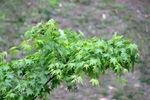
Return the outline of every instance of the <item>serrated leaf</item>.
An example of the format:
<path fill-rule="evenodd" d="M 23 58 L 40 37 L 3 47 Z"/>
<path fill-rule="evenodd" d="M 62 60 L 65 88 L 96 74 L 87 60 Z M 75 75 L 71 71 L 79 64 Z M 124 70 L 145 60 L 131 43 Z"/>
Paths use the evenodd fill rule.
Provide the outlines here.
<path fill-rule="evenodd" d="M 77 76 L 77 80 L 79 83 L 83 83 L 82 77 L 80 75 L 78 78 Z"/>
<path fill-rule="evenodd" d="M 33 94 L 33 91 L 29 88 L 28 87 L 26 91 L 27 95 L 28 96 Z"/>
<path fill-rule="evenodd" d="M 96 79 L 91 79 L 90 81 L 92 84 L 92 86 L 97 85 L 99 85 L 99 81 Z"/>
<path fill-rule="evenodd" d="M 110 62 L 114 64 L 115 66 L 117 63 L 117 59 L 113 57 L 110 59 Z"/>

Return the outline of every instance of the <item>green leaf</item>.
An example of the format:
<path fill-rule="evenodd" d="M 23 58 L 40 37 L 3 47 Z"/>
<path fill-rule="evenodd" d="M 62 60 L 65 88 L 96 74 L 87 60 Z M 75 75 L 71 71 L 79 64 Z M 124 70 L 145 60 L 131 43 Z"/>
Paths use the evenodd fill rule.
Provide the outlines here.
<path fill-rule="evenodd" d="M 83 55 L 78 54 L 76 57 L 77 60 L 81 60 L 82 56 Z"/>
<path fill-rule="evenodd" d="M 12 98 L 16 97 L 15 96 L 15 93 L 10 93 L 9 97 Z"/>
<path fill-rule="evenodd" d="M 78 78 L 77 76 L 77 80 L 79 83 L 83 83 L 82 77 L 80 75 Z"/>
<path fill-rule="evenodd" d="M 99 85 L 99 81 L 96 79 L 91 79 L 90 81 L 92 84 L 92 86 L 97 85 Z"/>
<path fill-rule="evenodd" d="M 117 59 L 114 57 L 113 56 L 110 60 L 110 62 L 114 64 L 115 66 L 117 63 Z"/>
<path fill-rule="evenodd" d="M 30 31 L 26 31 L 28 32 L 25 32 L 24 36 L 26 37 L 24 38 L 30 39 L 32 37 L 32 33 Z"/>
<path fill-rule="evenodd" d="M 27 95 L 28 96 L 33 94 L 33 91 L 29 88 L 28 87 L 26 91 Z"/>

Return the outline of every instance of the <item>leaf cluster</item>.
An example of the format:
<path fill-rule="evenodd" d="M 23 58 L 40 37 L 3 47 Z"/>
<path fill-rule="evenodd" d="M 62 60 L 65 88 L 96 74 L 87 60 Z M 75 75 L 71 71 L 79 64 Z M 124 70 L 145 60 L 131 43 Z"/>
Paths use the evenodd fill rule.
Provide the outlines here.
<path fill-rule="evenodd" d="M 19 47 L 26 55 L 23 59 L 12 60 L 8 63 L 5 59 L 7 54 L 6 52 L 1 52 L 0 55 L 0 100 L 34 100 L 36 97 L 45 98 L 47 93 L 49 93 L 55 88 L 62 82 L 65 82 L 68 89 L 76 89 L 76 83 L 78 82 L 83 83 L 82 79 L 84 74 L 88 76 L 92 85 L 98 85 L 99 83 L 98 79 L 100 74 L 105 74 L 105 71 L 109 69 L 113 70 L 117 75 L 122 75 L 123 70 L 127 71 L 134 70 L 134 63 L 136 63 L 139 57 L 137 45 L 132 44 L 130 40 L 123 39 L 123 37 L 115 34 L 112 39 L 108 40 L 103 40 L 99 38 L 95 37 L 87 40 L 83 39 L 85 35 L 81 32 L 78 33 L 71 30 L 72 29 L 67 29 L 61 30 L 55 22 L 54 20 L 49 20 L 46 24 L 40 23 L 25 33 L 26 40 L 16 47 L 13 47 L 10 49 L 13 55 L 17 55 Z M 132 64 L 132 68 L 130 67 Z"/>

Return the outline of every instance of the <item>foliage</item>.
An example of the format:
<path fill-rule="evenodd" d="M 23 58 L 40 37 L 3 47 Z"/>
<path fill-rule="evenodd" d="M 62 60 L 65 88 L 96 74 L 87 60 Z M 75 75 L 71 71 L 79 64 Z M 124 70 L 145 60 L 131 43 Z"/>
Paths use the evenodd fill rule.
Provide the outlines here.
<path fill-rule="evenodd" d="M 19 49 L 21 48 L 23 52 L 27 55 L 21 59 L 16 60 L 12 60 L 9 62 L 6 61 L 7 52 L 1 52 L 0 55 L 0 95 L 0 100 L 34 100 L 36 97 L 45 98 L 47 93 L 49 93 L 55 88 L 64 80 L 68 89 L 76 89 L 76 83 L 78 82 L 82 83 L 82 79 L 83 75 L 87 75 L 89 78 L 92 85 L 98 85 L 99 83 L 98 79 L 100 74 L 104 74 L 107 69 L 111 69 L 118 75 L 122 75 L 122 70 L 130 71 L 130 66 L 132 63 L 132 68 L 134 71 L 134 65 L 137 61 L 139 56 L 137 47 L 135 44 L 131 44 L 130 40 L 123 39 L 122 36 L 118 36 L 115 34 L 112 39 L 108 40 L 104 40 L 94 37 L 88 40 L 83 39 L 85 35 L 81 32 L 78 33 L 73 31 L 70 29 L 66 29 L 62 30 L 55 24 L 54 20 L 49 20 L 46 24 L 40 23 L 35 27 L 25 33 L 26 40 L 16 47 L 12 47 L 10 50 L 13 55 L 17 55 Z"/>
<path fill-rule="evenodd" d="M 99 6 L 98 7 L 102 9 L 103 9 L 107 6 L 106 3 L 101 3 L 97 5 Z"/>
<path fill-rule="evenodd" d="M 71 0 L 74 2 L 83 4 L 88 5 L 91 3 L 91 0 Z"/>
<path fill-rule="evenodd" d="M 49 2 L 50 6 L 55 8 L 56 7 L 59 5 L 59 1 L 57 0 L 49 0 Z"/>

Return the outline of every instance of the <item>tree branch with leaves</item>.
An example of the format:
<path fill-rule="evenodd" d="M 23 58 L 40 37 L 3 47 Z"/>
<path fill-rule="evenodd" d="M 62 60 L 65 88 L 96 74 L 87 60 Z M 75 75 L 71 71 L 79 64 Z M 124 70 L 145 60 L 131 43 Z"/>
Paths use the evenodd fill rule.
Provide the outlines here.
<path fill-rule="evenodd" d="M 118 36 L 115 34 L 112 39 L 107 40 L 103 40 L 99 38 L 95 37 L 88 39 L 83 39 L 84 35 L 82 32 L 77 33 L 71 30 L 72 29 L 67 29 L 61 30 L 55 22 L 54 20 L 49 20 L 46 24 L 40 23 L 24 34 L 26 40 L 22 42 L 19 46 L 10 48 L 11 54 L 16 55 L 19 47 L 27 56 L 21 59 L 13 60 L 9 62 L 5 60 L 7 52 L 1 52 L 0 55 L 0 100 L 33 100 L 38 97 L 45 98 L 47 93 L 49 93 L 55 88 L 62 82 L 65 82 L 68 89 L 72 89 L 76 88 L 76 82 L 83 83 L 82 79 L 83 75 L 87 75 L 89 78 L 92 85 L 98 85 L 99 83 L 98 79 L 100 74 L 105 74 L 105 71 L 109 69 L 114 71 L 118 76 L 122 75 L 123 71 L 127 71 L 134 70 L 134 65 L 139 59 L 138 49 L 136 45 L 131 43 L 131 41 L 123 38 L 122 36 Z"/>

